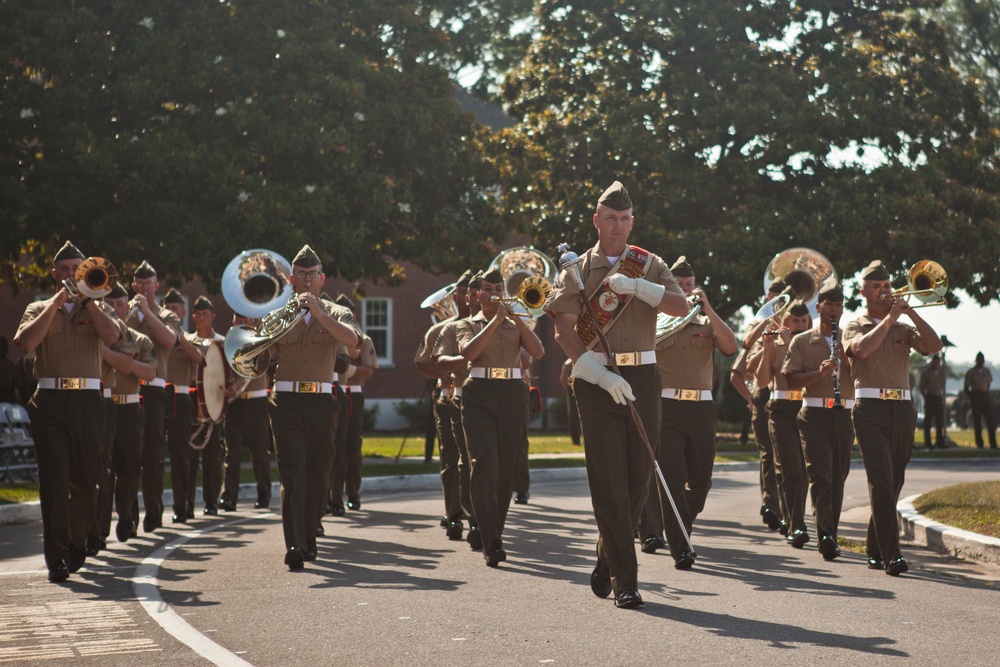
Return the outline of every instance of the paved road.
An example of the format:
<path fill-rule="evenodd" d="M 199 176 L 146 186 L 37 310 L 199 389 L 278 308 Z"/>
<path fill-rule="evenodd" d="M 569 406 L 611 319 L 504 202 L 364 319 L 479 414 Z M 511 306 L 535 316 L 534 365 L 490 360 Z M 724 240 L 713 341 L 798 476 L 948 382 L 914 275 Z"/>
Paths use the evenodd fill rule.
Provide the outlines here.
<path fill-rule="evenodd" d="M 0 527 L 0 663 L 66 665 L 484 665 L 765 664 L 822 664 L 995 665 L 999 568 L 954 560 L 910 544 L 903 548 L 914 569 L 899 579 L 866 569 L 862 554 L 849 552 L 836 562 L 823 562 L 812 542 L 801 552 L 787 546 L 759 523 L 756 473 L 747 465 L 721 467 L 694 536 L 700 559 L 692 572 L 675 571 L 669 556 L 639 554 L 641 588 L 646 604 L 640 611 L 623 611 L 591 594 L 588 580 L 596 535 L 585 481 L 580 470 L 536 472 L 530 505 L 513 507 L 505 536 L 509 560 L 494 571 L 462 542 L 448 542 L 434 519 L 442 510 L 438 492 L 367 493 L 362 510 L 341 519 L 327 518 L 318 561 L 293 574 L 284 568 L 280 521 L 276 513 L 251 509 L 162 531 L 111 548 L 63 586 L 47 585 L 41 565 L 39 524 Z M 1000 477 L 1000 462 L 948 462 L 911 463 L 904 496 L 946 484 Z M 868 514 L 863 470 L 854 467 L 848 483 L 844 536 L 862 541 Z"/>

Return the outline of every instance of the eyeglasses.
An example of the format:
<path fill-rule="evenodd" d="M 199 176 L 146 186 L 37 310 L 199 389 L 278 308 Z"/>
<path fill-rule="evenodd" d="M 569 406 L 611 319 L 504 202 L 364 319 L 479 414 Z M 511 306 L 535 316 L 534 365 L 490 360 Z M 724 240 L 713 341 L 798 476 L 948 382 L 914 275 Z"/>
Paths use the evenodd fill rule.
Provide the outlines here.
<path fill-rule="evenodd" d="M 313 279 L 318 278 L 321 274 L 321 272 L 317 270 L 312 270 L 310 271 L 300 271 L 293 273 L 294 277 L 300 280 L 309 279 Z"/>

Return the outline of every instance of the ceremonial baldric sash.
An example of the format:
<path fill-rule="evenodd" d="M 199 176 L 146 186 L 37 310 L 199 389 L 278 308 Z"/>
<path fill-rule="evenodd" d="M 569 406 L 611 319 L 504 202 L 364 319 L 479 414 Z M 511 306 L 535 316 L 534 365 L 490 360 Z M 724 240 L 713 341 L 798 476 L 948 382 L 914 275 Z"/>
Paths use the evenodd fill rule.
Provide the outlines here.
<path fill-rule="evenodd" d="M 593 306 L 593 311 L 596 315 L 596 325 L 589 312 L 585 311 L 577 321 L 576 330 L 589 350 L 598 343 L 597 327 L 606 334 L 614 325 L 632 302 L 634 295 L 623 296 L 611 291 L 607 280 L 617 272 L 632 278 L 644 278 L 650 262 L 651 253 L 636 246 L 628 246 L 598 287 L 587 297 Z"/>

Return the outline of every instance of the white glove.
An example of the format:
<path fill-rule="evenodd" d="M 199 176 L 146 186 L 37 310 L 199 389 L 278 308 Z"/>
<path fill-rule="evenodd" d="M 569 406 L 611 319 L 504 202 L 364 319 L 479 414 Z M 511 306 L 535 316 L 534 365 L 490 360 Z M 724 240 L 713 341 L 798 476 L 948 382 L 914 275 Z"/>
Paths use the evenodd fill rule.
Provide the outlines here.
<path fill-rule="evenodd" d="M 637 279 L 631 278 L 619 273 L 615 273 L 608 281 L 610 288 L 618 294 L 632 294 L 644 302 L 653 307 L 657 307 L 662 299 L 665 292 L 665 286 L 653 283 L 644 279 Z"/>
<path fill-rule="evenodd" d="M 616 403 L 626 405 L 628 401 L 634 401 L 635 397 L 630 386 L 626 380 L 619 375 L 604 367 L 596 357 L 593 351 L 588 351 L 579 357 L 573 367 L 571 378 L 579 378 L 598 386 L 607 391 Z"/>

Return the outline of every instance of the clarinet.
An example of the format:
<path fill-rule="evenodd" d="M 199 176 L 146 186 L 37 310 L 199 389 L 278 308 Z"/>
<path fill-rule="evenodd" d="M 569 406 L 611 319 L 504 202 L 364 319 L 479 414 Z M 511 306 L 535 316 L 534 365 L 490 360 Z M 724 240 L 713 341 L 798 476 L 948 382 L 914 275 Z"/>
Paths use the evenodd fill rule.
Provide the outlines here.
<path fill-rule="evenodd" d="M 831 355 L 830 359 L 835 361 L 835 369 L 833 373 L 834 395 L 834 409 L 843 409 L 843 405 L 841 399 L 840 376 L 840 359 L 837 353 L 837 347 L 839 335 L 837 318 L 831 318 L 831 325 L 832 334 L 831 341 Z"/>

